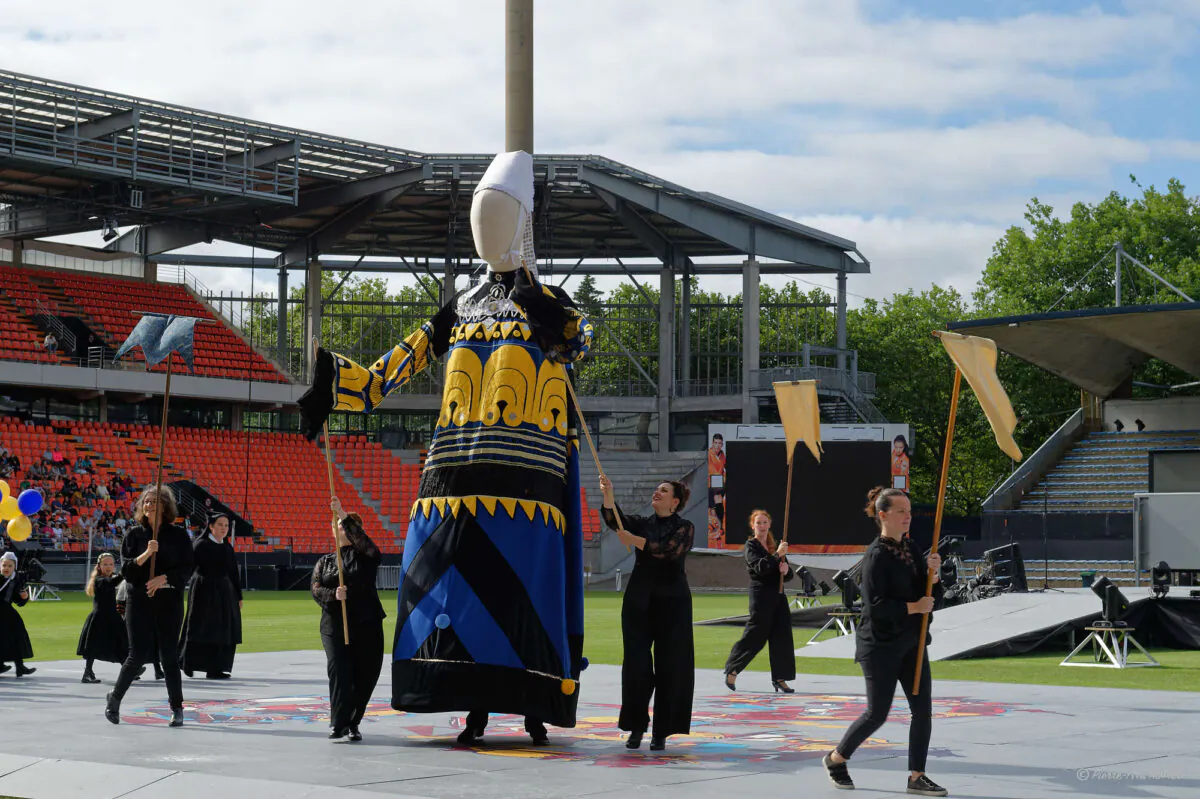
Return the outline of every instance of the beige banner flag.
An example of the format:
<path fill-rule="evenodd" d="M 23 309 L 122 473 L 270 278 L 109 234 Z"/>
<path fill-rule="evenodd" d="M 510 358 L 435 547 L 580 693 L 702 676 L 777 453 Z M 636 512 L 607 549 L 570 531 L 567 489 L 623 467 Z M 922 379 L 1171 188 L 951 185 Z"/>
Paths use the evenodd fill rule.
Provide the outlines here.
<path fill-rule="evenodd" d="M 820 462 L 821 454 L 819 407 L 817 393 L 817 381 L 813 380 L 777 382 L 773 383 L 779 411 L 788 445 L 788 463 L 791 464 L 796 442 L 804 441 L 815 459 Z"/>
<path fill-rule="evenodd" d="M 992 427 L 997 443 L 1001 450 L 1017 461 L 1022 460 L 1023 456 L 1013 437 L 1017 423 L 1017 419 L 1008 396 L 999 380 L 996 369 L 998 353 L 995 342 L 989 339 L 950 332 L 936 331 L 938 336 L 950 357 L 972 388 Z"/>

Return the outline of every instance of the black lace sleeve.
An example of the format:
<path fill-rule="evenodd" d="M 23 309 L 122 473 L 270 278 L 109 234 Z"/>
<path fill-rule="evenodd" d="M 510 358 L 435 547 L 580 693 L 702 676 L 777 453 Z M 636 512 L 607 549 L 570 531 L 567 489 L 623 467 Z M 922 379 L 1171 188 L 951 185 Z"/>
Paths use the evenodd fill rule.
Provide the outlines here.
<path fill-rule="evenodd" d="M 646 528 L 647 519 L 643 517 L 631 516 L 625 514 L 618 503 L 615 508 L 626 531 L 644 537 Z M 613 509 L 601 507 L 601 515 L 607 526 L 614 531 L 619 529 Z"/>
<path fill-rule="evenodd" d="M 322 585 L 322 575 L 325 559 L 323 556 L 314 567 L 311 583 L 311 592 L 315 602 L 324 608 L 335 601 L 335 590 L 331 588 L 327 588 Z"/>
<path fill-rule="evenodd" d="M 675 517 L 675 524 L 658 540 L 653 542 L 647 541 L 643 551 L 648 555 L 657 559 L 669 561 L 677 560 L 685 555 L 692 547 L 694 535 L 694 527 L 691 522 Z"/>

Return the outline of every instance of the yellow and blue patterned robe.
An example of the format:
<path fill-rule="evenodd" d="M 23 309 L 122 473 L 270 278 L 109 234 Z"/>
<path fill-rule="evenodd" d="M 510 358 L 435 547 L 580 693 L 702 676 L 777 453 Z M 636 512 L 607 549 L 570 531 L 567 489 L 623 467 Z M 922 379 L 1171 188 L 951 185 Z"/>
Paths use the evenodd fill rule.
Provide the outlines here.
<path fill-rule="evenodd" d="M 442 403 L 405 542 L 393 660 L 393 708 L 409 712 L 485 711 L 526 715 L 559 727 L 574 727 L 582 658 L 582 538 L 576 418 L 567 393 L 568 365 L 586 355 L 593 328 L 561 289 L 516 281 L 518 291 L 509 299 L 514 276 L 491 273 L 487 282 L 471 295 L 454 301 L 368 369 L 332 352 L 318 368 L 311 396 L 301 400 L 308 434 L 315 435 L 328 411 L 368 412 L 443 353 L 449 356 Z"/>

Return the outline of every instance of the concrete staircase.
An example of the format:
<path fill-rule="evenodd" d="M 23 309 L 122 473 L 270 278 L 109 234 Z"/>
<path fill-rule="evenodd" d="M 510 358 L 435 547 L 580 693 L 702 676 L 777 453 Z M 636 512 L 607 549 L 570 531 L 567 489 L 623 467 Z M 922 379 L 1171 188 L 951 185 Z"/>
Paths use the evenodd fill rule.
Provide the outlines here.
<path fill-rule="evenodd" d="M 1105 576 L 1112 582 L 1122 588 L 1133 588 L 1136 582 L 1136 573 L 1133 561 L 1119 560 L 1053 560 L 1045 561 L 1026 558 L 1024 562 L 1026 581 L 1030 590 L 1041 588 L 1045 576 L 1050 588 L 1083 588 L 1081 572 L 1095 572 L 1094 579 Z M 964 570 L 957 575 L 960 581 L 974 577 L 982 564 L 981 560 L 963 560 Z M 1148 575 L 1144 575 L 1143 586 L 1149 583 Z"/>
<path fill-rule="evenodd" d="M 1038 484 L 1023 496 L 1017 509 L 1022 511 L 1131 512 L 1133 493 L 1149 491 L 1149 450 L 1190 449 L 1200 447 L 1200 431 L 1160 431 L 1156 432 L 1100 432 L 1087 435 L 1072 447 Z"/>
<path fill-rule="evenodd" d="M 654 488 L 665 480 L 680 480 L 706 461 L 705 452 L 646 453 L 640 452 L 600 452 L 601 464 L 613 485 L 615 500 L 626 513 L 640 515 L 647 513 Z M 585 442 L 580 457 L 581 485 L 587 493 L 589 506 L 598 510 L 601 505 L 599 478 L 594 462 Z M 692 496 L 693 503 L 699 498 Z"/>
<path fill-rule="evenodd" d="M 402 547 L 404 542 L 404 530 L 397 524 L 391 521 L 383 512 L 381 503 L 370 495 L 364 488 L 362 480 L 356 477 L 341 464 L 334 460 L 334 467 L 338 470 L 345 481 L 353 487 L 365 505 L 375 512 L 384 528 L 390 533 L 395 544 Z"/>

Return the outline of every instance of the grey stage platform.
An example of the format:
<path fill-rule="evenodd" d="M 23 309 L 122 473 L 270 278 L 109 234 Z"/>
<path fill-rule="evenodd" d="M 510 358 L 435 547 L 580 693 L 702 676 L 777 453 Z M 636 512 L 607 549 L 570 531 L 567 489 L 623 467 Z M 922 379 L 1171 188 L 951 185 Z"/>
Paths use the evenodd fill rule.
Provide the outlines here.
<path fill-rule="evenodd" d="M 389 710 L 387 671 L 363 728 L 363 743 L 328 742 L 323 655 L 316 651 L 239 656 L 233 682 L 185 681 L 187 725 L 178 730 L 167 729 L 164 685 L 153 681 L 136 683 L 123 708 L 124 723 L 114 728 L 101 717 L 107 684 L 81 686 L 79 662 L 40 663 L 33 678 L 0 677 L 0 794 L 41 799 L 114 797 L 192 799 L 407 796 L 412 797 L 628 797 L 640 789 L 655 797 L 842 796 L 828 782 L 819 760 L 861 711 L 863 685 L 859 678 L 803 676 L 793 696 L 771 694 L 765 673 L 743 674 L 737 694 L 725 691 L 719 671 L 698 671 L 691 736 L 670 738 L 665 754 L 625 750 L 615 721 L 619 705 L 619 667 L 594 666 L 585 673 L 579 726 L 571 730 L 551 729 L 552 747 L 532 749 L 517 717 L 493 717 L 487 748 L 467 749 L 453 744 L 462 718 L 448 714 L 404 715 Z M 935 718 L 929 772 L 959 797 L 1192 797 L 1200 795 L 1200 698 L 1196 694 L 937 682 L 935 673 Z M 894 717 L 851 761 L 859 791 L 875 797 L 903 796 L 908 716 L 900 699 Z M 116 675 L 109 665 L 99 671 L 106 682 Z"/>
<path fill-rule="evenodd" d="M 975 649 L 1026 633 L 1041 630 L 1051 630 L 1063 624 L 1097 616 L 1101 609 L 1100 599 L 1091 590 L 1079 588 L 1056 591 L 1003 594 L 987 599 L 943 609 L 935 613 L 931 625 L 932 643 L 929 648 L 930 661 L 959 657 Z M 854 636 L 842 636 L 797 648 L 796 655 L 805 657 L 854 658 Z M 1131 603 L 1149 594 L 1149 589 L 1123 589 Z"/>

